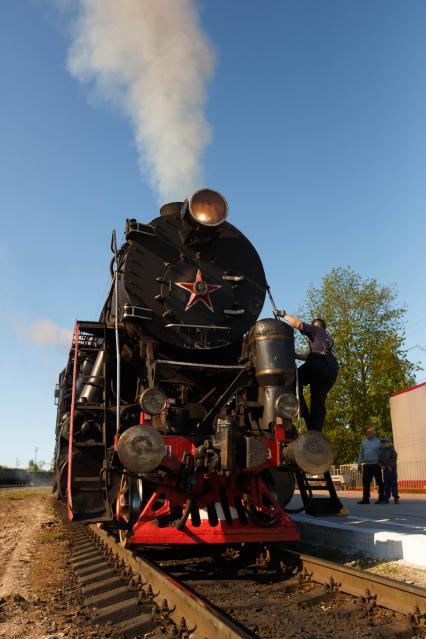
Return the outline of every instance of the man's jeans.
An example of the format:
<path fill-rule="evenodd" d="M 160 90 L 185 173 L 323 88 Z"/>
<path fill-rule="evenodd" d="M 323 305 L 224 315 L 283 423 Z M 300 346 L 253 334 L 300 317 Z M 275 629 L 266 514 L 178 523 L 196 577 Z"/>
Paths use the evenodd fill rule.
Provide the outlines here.
<path fill-rule="evenodd" d="M 384 478 L 384 498 L 389 501 L 391 494 L 394 499 L 399 499 L 398 491 L 397 478 L 397 473 L 396 469 L 389 470 L 385 468 L 383 472 Z"/>
<path fill-rule="evenodd" d="M 326 356 L 314 353 L 309 355 L 307 360 L 298 370 L 299 389 L 301 410 L 301 415 L 305 420 L 308 430 L 313 430 L 322 431 L 323 426 L 326 414 L 326 398 L 328 393 L 336 381 L 338 373 L 338 367 L 327 363 Z M 310 384 L 311 400 L 311 406 L 309 411 L 303 395 L 303 387 Z"/>
<path fill-rule="evenodd" d="M 364 464 L 363 469 L 363 499 L 367 501 L 370 497 L 370 485 L 373 478 L 375 479 L 378 490 L 379 495 L 379 499 L 384 499 L 384 486 L 382 476 L 382 472 L 381 468 L 379 464 Z"/>

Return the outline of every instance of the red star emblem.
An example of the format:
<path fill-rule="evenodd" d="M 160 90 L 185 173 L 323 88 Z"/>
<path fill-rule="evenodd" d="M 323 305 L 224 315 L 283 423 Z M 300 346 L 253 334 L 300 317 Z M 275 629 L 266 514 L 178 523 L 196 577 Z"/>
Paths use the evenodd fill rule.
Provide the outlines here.
<path fill-rule="evenodd" d="M 175 282 L 175 285 L 191 293 L 190 297 L 184 311 L 189 309 L 199 301 L 201 301 L 210 311 L 214 311 L 209 294 L 223 286 L 219 285 L 208 284 L 203 278 L 201 271 L 198 268 L 195 280 L 194 282 L 186 283 L 181 283 Z"/>

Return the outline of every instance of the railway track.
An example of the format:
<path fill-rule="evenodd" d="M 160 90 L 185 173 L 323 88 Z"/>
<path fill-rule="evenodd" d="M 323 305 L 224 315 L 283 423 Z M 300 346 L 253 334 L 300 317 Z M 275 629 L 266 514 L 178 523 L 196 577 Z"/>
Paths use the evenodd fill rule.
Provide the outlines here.
<path fill-rule="evenodd" d="M 271 556 L 266 548 L 256 559 L 244 551 L 231 551 L 222 555 L 210 556 L 211 548 L 198 548 L 199 556 L 193 556 L 194 548 L 190 548 L 191 556 L 176 558 L 176 553 L 155 548 L 141 555 L 120 546 L 115 536 L 92 524 L 87 527 L 81 526 L 75 533 L 73 567 L 84 593 L 92 624 L 99 624 L 111 638 L 136 637 L 199 639 L 215 639 L 292 637 L 313 639 L 346 637 L 399 638 L 426 637 L 426 590 L 394 580 L 277 547 Z"/>

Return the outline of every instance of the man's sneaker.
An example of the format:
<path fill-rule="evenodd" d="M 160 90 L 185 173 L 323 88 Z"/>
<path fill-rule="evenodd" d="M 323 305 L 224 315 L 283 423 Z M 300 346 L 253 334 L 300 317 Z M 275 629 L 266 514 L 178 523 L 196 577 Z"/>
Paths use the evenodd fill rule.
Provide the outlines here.
<path fill-rule="evenodd" d="M 368 499 L 361 499 L 363 500 L 356 502 L 359 504 L 369 504 L 370 502 L 370 500 Z"/>
<path fill-rule="evenodd" d="M 389 503 L 388 501 L 382 498 L 379 498 L 376 502 L 375 500 L 375 504 L 382 504 Z"/>
<path fill-rule="evenodd" d="M 399 496 L 398 498 L 394 498 L 394 502 L 395 504 L 399 504 Z"/>

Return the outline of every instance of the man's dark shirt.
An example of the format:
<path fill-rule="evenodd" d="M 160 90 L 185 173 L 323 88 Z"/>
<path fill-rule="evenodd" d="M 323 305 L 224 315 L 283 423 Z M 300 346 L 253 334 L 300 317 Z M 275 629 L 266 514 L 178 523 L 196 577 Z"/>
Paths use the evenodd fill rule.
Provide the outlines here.
<path fill-rule="evenodd" d="M 309 338 L 310 342 L 310 352 L 313 354 L 325 355 L 328 363 L 337 366 L 337 362 L 334 341 L 326 330 L 321 327 L 303 323 L 303 328 L 300 332 Z"/>
<path fill-rule="evenodd" d="M 381 451 L 381 455 L 379 461 L 379 462 L 383 467 L 387 468 L 391 467 L 393 471 L 396 469 L 397 461 L 397 454 L 393 446 L 389 446 L 387 447 L 383 447 Z"/>

